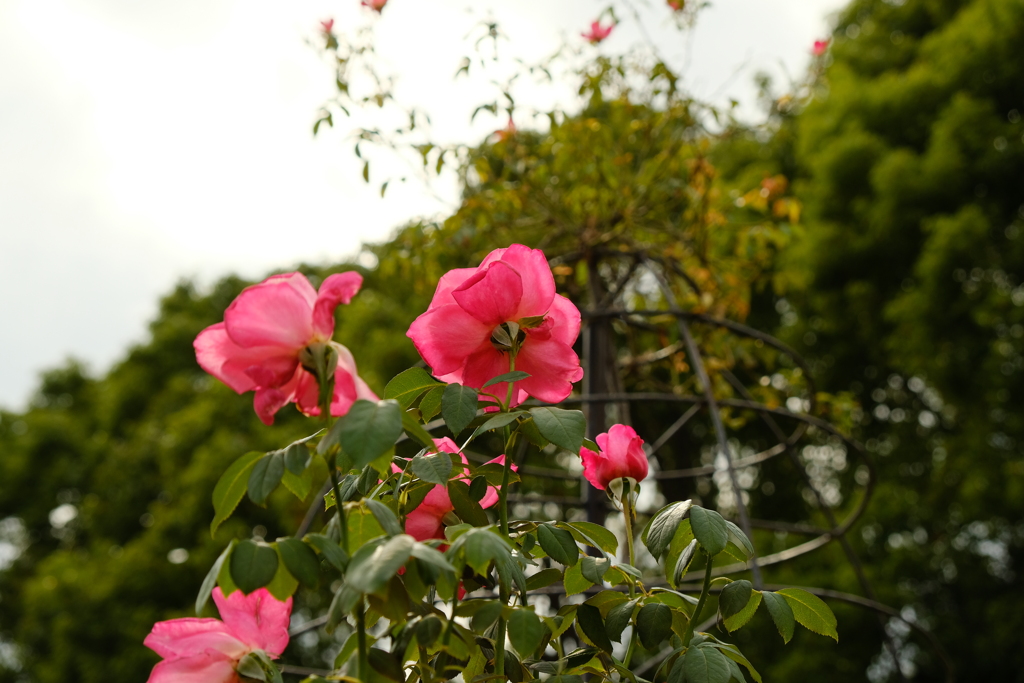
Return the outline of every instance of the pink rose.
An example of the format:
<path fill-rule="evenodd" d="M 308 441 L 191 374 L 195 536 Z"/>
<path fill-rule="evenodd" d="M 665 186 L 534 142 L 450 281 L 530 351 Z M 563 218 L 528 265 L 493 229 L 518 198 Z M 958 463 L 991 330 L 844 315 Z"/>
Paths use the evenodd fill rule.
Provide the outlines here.
<path fill-rule="evenodd" d="M 244 656 L 256 650 L 262 650 L 275 660 L 283 652 L 289 641 L 288 629 L 293 598 L 281 602 L 274 597 L 263 587 L 246 596 L 239 590 L 225 598 L 220 587 L 215 587 L 212 595 L 223 620 L 208 618 L 184 618 L 157 622 L 143 643 L 164 659 L 154 667 L 147 683 L 236 683 L 240 681 L 235 668 Z"/>
<path fill-rule="evenodd" d="M 629 425 L 615 424 L 606 432 L 595 437 L 601 452 L 595 452 L 583 447 L 580 452 L 584 467 L 584 477 L 598 489 L 605 490 L 610 482 L 616 479 L 627 477 L 639 482 L 647 477 L 649 465 L 643 446 L 643 441 Z"/>
<path fill-rule="evenodd" d="M 439 379 L 478 388 L 494 377 L 507 373 L 510 368 L 510 354 L 515 354 L 515 369 L 532 375 L 516 383 L 512 404 L 517 405 L 529 395 L 552 404 L 563 400 L 571 393 L 572 384 L 584 376 L 578 357 L 572 348 L 580 331 L 580 312 L 568 299 L 555 293 L 555 283 L 543 252 L 516 244 L 491 252 L 478 267 L 452 270 L 442 276 L 427 311 L 416 319 L 407 332 L 421 355 Z M 489 386 L 487 391 L 503 399 L 507 394 L 507 384 Z"/>
<path fill-rule="evenodd" d="M 443 518 L 449 513 L 455 511 L 445 485 L 436 485 L 416 508 L 406 515 L 406 533 L 420 541 L 435 539 L 445 539 Z M 459 453 L 458 446 L 450 439 L 446 437 L 434 440 L 438 452 L 449 453 Z M 499 501 L 498 489 L 489 486 L 480 503 L 481 507 L 489 508 Z M 505 456 L 503 455 L 488 462 L 504 465 Z M 460 479 L 468 484 L 470 480 L 464 475 Z M 460 454 L 464 463 L 468 464 L 466 457 Z M 513 464 L 510 469 L 517 472 L 517 467 Z M 401 471 L 398 467 L 393 465 L 393 471 Z"/>
<path fill-rule="evenodd" d="M 370 9 L 380 14 L 382 10 L 387 3 L 388 0 L 362 0 L 361 5 Z"/>
<path fill-rule="evenodd" d="M 825 54 L 830 44 L 830 39 L 826 39 L 824 40 L 816 40 L 813 45 L 812 51 L 813 55 L 819 57 Z"/>
<path fill-rule="evenodd" d="M 588 40 L 592 44 L 598 44 L 608 37 L 614 28 L 616 24 L 610 24 L 606 26 L 602 26 L 599 20 L 591 23 L 590 30 L 581 34 L 581 36 Z"/>
<path fill-rule="evenodd" d="M 323 33 L 328 35 L 332 33 L 334 22 L 333 17 L 332 19 L 324 20 L 320 22 L 321 28 Z"/>
<path fill-rule="evenodd" d="M 331 341 L 335 326 L 334 309 L 341 303 L 347 304 L 360 288 L 363 279 L 356 271 L 330 275 L 322 284 L 318 293 L 300 272 L 278 275 L 245 289 L 229 306 L 222 322 L 208 327 L 197 336 L 194 343 L 198 364 L 206 371 L 239 393 L 255 390 L 254 408 L 262 422 L 272 424 L 276 412 L 287 403 L 295 402 L 306 415 L 319 415 L 318 385 L 310 364 L 317 353 L 336 361 L 331 415 L 343 416 L 357 399 L 377 400 L 376 396 L 358 375 L 354 358 L 346 347 Z"/>

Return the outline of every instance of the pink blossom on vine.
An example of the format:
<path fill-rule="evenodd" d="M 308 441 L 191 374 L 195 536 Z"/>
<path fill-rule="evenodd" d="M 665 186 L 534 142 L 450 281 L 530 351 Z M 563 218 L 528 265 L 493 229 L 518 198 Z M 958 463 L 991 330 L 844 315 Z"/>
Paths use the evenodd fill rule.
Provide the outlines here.
<path fill-rule="evenodd" d="M 225 597 L 218 586 L 212 596 L 223 619 L 203 618 L 181 618 L 156 623 L 144 641 L 145 645 L 164 659 L 154 667 L 147 683 L 238 683 L 239 679 L 235 669 L 241 659 L 253 651 L 262 650 L 273 659 L 279 657 L 289 643 L 288 631 L 293 598 L 281 601 L 273 597 L 265 587 L 245 595 L 239 590 Z"/>
<path fill-rule="evenodd" d="M 607 38 L 615 27 L 614 23 L 610 24 L 606 26 L 602 26 L 599 20 L 592 22 L 589 31 L 580 34 L 592 44 L 598 44 Z"/>
<path fill-rule="evenodd" d="M 597 436 L 596 441 L 600 449 L 598 453 L 584 447 L 580 451 L 584 467 L 584 475 L 597 489 L 605 490 L 611 481 L 625 477 L 631 478 L 638 482 L 647 477 L 649 469 L 648 460 L 643 448 L 643 441 L 629 425 L 615 424 L 607 432 Z"/>
<path fill-rule="evenodd" d="M 684 8 L 685 4 L 685 0 L 667 0 L 667 5 L 675 11 L 680 11 Z"/>
<path fill-rule="evenodd" d="M 380 14 L 387 3 L 389 0 L 362 0 L 361 5 L 370 9 Z"/>
<path fill-rule="evenodd" d="M 347 304 L 360 288 L 363 279 L 357 272 L 332 274 L 324 280 L 318 293 L 300 272 L 277 275 L 245 289 L 226 309 L 224 320 L 203 330 L 194 341 L 197 361 L 203 369 L 239 393 L 255 391 L 254 408 L 261 421 L 268 425 L 273 423 L 275 413 L 286 404 L 294 402 L 306 415 L 319 415 L 318 403 L 319 392 L 316 376 L 301 361 L 309 362 L 312 355 L 329 351 L 336 360 L 333 394 L 330 409 L 332 415 L 343 416 L 357 399 L 377 400 L 376 396 L 358 375 L 355 360 L 347 348 L 330 340 L 335 328 L 334 310 L 340 304 Z"/>
<path fill-rule="evenodd" d="M 333 29 L 334 22 L 334 18 L 331 18 L 320 22 L 322 33 L 327 34 L 331 34 Z"/>
<path fill-rule="evenodd" d="M 427 311 L 414 320 L 407 333 L 435 376 L 444 381 L 480 388 L 491 379 L 510 371 L 510 358 L 515 358 L 515 369 L 531 376 L 516 383 L 512 402 L 514 406 L 531 396 L 547 402 L 562 402 L 571 392 L 573 383 L 582 379 L 583 371 L 572 347 L 579 335 L 581 314 L 567 298 L 556 294 L 554 279 L 543 252 L 515 244 L 491 252 L 478 267 L 452 270 L 442 276 Z M 498 383 L 485 390 L 504 401 L 508 384 Z"/>
<path fill-rule="evenodd" d="M 830 39 L 825 39 L 823 40 L 816 40 L 813 45 L 812 50 L 813 55 L 817 57 L 824 55 L 826 51 L 827 51 L 831 41 Z"/>
<path fill-rule="evenodd" d="M 435 539 L 445 539 L 444 528 L 444 517 L 454 510 L 446 485 L 436 485 L 427 494 L 421 503 L 406 516 L 406 533 L 420 541 Z M 438 453 L 459 453 L 458 446 L 450 439 L 446 437 L 434 440 Z M 484 508 L 489 508 L 499 501 L 498 489 L 489 485 L 479 504 Z M 504 465 L 506 456 L 502 455 L 486 463 Z M 468 484 L 470 480 L 467 475 L 458 479 Z M 460 453 L 463 463 L 469 465 L 465 455 Z M 517 467 L 512 463 L 511 469 L 517 472 Z M 397 467 L 393 466 L 393 471 L 400 471 Z"/>

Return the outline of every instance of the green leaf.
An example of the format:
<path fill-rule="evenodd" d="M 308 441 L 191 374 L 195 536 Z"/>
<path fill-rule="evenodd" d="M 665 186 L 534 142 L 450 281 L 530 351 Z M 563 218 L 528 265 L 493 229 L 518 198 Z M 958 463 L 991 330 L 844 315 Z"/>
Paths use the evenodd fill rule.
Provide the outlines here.
<path fill-rule="evenodd" d="M 519 425 L 518 430 L 530 443 L 540 449 L 545 448 L 550 442 L 544 438 L 537 427 L 535 420 L 531 416 L 530 419 L 525 420 Z"/>
<path fill-rule="evenodd" d="M 727 657 L 732 661 L 745 667 L 748 671 L 756 683 L 762 683 L 762 677 L 758 672 L 740 651 L 734 645 L 722 643 L 716 643 L 716 647 Z M 738 678 L 739 683 L 746 683 L 741 672 Z M 757 601 L 760 602 L 760 597 Z M 734 670 L 734 677 L 736 675 Z"/>
<path fill-rule="evenodd" d="M 504 606 L 502 603 L 496 600 L 486 600 L 481 606 L 473 615 L 471 621 L 471 625 L 474 630 L 482 632 L 492 625 L 502 613 Z"/>
<path fill-rule="evenodd" d="M 362 593 L 376 592 L 384 586 L 409 559 L 416 542 L 411 536 L 403 534 L 391 538 L 379 545 L 370 553 L 357 553 L 350 564 L 346 577 L 346 583 Z"/>
<path fill-rule="evenodd" d="M 724 519 L 719 513 L 697 506 L 693 506 L 690 511 L 691 526 L 694 536 L 706 552 L 712 557 L 722 552 L 728 543 L 728 528 Z"/>
<path fill-rule="evenodd" d="M 606 652 L 611 653 L 612 647 L 603 622 L 600 611 L 597 607 L 585 603 L 577 606 L 576 621 L 582 635 L 589 639 L 592 643 Z"/>
<path fill-rule="evenodd" d="M 320 564 L 314 551 L 304 542 L 296 538 L 282 538 L 277 541 L 277 550 L 284 565 L 287 569 L 299 582 L 308 587 L 314 587 L 318 584 Z"/>
<path fill-rule="evenodd" d="M 752 591 L 747 603 L 739 610 L 731 616 L 724 618 L 724 625 L 729 632 L 735 631 L 743 627 L 753 617 L 762 601 L 762 594 L 758 591 Z"/>
<path fill-rule="evenodd" d="M 225 561 L 229 556 L 235 544 L 233 539 L 231 542 L 220 555 L 215 562 L 204 579 L 196 599 L 196 615 L 200 616 L 211 595 L 213 589 L 216 584 L 218 576 Z"/>
<path fill-rule="evenodd" d="M 639 600 L 634 599 L 618 604 L 609 611 L 605 622 L 606 632 L 611 640 L 617 642 L 621 642 L 621 635 L 625 628 L 630 622 Z"/>
<path fill-rule="evenodd" d="M 280 451 L 283 455 L 285 466 L 291 473 L 297 476 L 301 475 L 306 469 L 310 463 L 311 457 L 309 448 L 306 444 L 306 440 L 294 442 Z"/>
<path fill-rule="evenodd" d="M 796 621 L 812 632 L 832 638 L 838 642 L 837 621 L 831 609 L 818 597 L 804 590 L 796 588 L 787 588 L 775 592 L 783 596 L 791 609 Z"/>
<path fill-rule="evenodd" d="M 396 536 L 405 533 L 395 513 L 385 504 L 375 499 L 366 499 L 365 504 L 386 534 L 390 536 Z"/>
<path fill-rule="evenodd" d="M 401 664 L 394 655 L 378 648 L 370 648 L 367 654 L 369 663 L 372 669 L 387 679 L 400 683 L 404 683 L 405 679 L 404 671 Z"/>
<path fill-rule="evenodd" d="M 255 652 L 246 655 L 239 660 L 236 669 L 237 673 L 250 679 L 262 681 L 268 681 L 267 675 L 263 668 L 259 659 Z"/>
<path fill-rule="evenodd" d="M 495 377 L 484 384 L 482 388 L 486 388 L 493 385 L 504 382 L 516 382 L 530 377 L 530 374 L 522 371 L 512 371 Z"/>
<path fill-rule="evenodd" d="M 524 658 L 530 657 L 538 648 L 547 630 L 534 612 L 530 610 L 520 608 L 513 611 L 507 622 L 507 634 L 517 652 Z"/>
<path fill-rule="evenodd" d="M 344 572 L 349 560 L 347 553 L 334 541 L 325 535 L 319 534 L 306 534 L 305 540 L 315 547 L 323 556 L 327 561 L 340 571 Z"/>
<path fill-rule="evenodd" d="M 563 572 L 555 568 L 547 568 L 528 577 L 526 585 L 528 591 L 536 590 L 553 584 L 563 578 Z"/>
<path fill-rule="evenodd" d="M 276 572 L 275 572 L 273 579 L 265 586 L 269 593 L 279 600 L 283 601 L 294 594 L 297 589 L 299 584 L 298 580 L 294 577 L 280 559 L 280 554 Z"/>
<path fill-rule="evenodd" d="M 454 573 L 455 569 L 448 561 L 442 553 L 436 549 L 422 543 L 417 543 L 412 550 L 411 555 L 419 561 L 430 565 L 445 572 Z"/>
<path fill-rule="evenodd" d="M 614 554 L 618 551 L 618 541 L 614 533 L 602 526 L 590 522 L 580 521 L 561 523 L 579 532 L 586 540 L 590 545 L 595 545 L 606 552 Z"/>
<path fill-rule="evenodd" d="M 442 399 L 445 388 L 445 385 L 439 385 L 429 390 L 420 401 L 419 408 L 423 422 L 429 422 L 440 412 Z"/>
<path fill-rule="evenodd" d="M 723 588 L 719 598 L 719 610 L 724 620 L 738 613 L 747 605 L 751 597 L 752 592 L 752 585 L 750 581 L 744 580 L 738 580 L 730 583 Z"/>
<path fill-rule="evenodd" d="M 448 453 L 438 453 L 431 455 L 417 455 L 413 457 L 411 465 L 412 472 L 422 480 L 441 485 L 447 485 L 452 471 L 452 462 Z"/>
<path fill-rule="evenodd" d="M 286 463 L 286 468 L 282 477 L 281 483 L 300 500 L 304 501 L 309 497 L 315 476 L 319 475 L 322 478 L 326 477 L 327 471 L 323 459 L 318 457 L 313 461 L 312 465 L 304 470 L 301 474 L 297 475 L 291 472 L 287 467 L 287 460 Z"/>
<path fill-rule="evenodd" d="M 695 647 L 690 647 L 683 656 L 683 667 L 686 683 L 729 683 L 732 676 L 731 669 L 726 657 L 714 647 L 699 645 Z"/>
<path fill-rule="evenodd" d="M 217 529 L 233 512 L 245 494 L 247 488 L 249 475 L 258 460 L 265 455 L 260 452 L 249 452 L 234 461 L 219 479 L 214 489 L 213 496 L 213 503 L 215 515 L 210 527 L 212 537 Z"/>
<path fill-rule="evenodd" d="M 335 626 L 343 621 L 353 608 L 360 600 L 360 592 L 355 589 L 346 582 L 343 582 L 336 593 L 328 610 L 328 616 L 327 629 L 329 633 L 332 632 Z M 356 634 L 353 633 L 352 644 L 354 649 L 355 644 L 354 639 Z"/>
<path fill-rule="evenodd" d="M 423 368 L 414 367 L 401 372 L 389 381 L 385 388 L 384 399 L 395 399 L 401 406 L 403 410 L 407 410 L 421 394 L 433 388 L 441 386 L 440 382 L 431 377 Z"/>
<path fill-rule="evenodd" d="M 485 512 L 478 502 L 471 497 L 469 490 L 469 486 L 461 480 L 452 480 L 447 482 L 448 493 L 455 512 L 463 521 L 478 527 L 486 526 L 490 523 Z"/>
<path fill-rule="evenodd" d="M 478 399 L 476 390 L 453 382 L 447 386 L 442 397 L 441 410 L 443 419 L 450 430 L 456 436 L 466 428 L 476 415 Z"/>
<path fill-rule="evenodd" d="M 581 559 L 581 571 L 584 577 L 597 585 L 601 585 L 611 565 L 609 558 L 597 558 L 585 555 Z"/>
<path fill-rule="evenodd" d="M 393 400 L 386 400 L 375 402 L 364 400 L 357 400 L 350 408 L 348 413 L 337 421 L 325 438 L 326 442 L 335 433 L 337 441 L 346 454 L 352 459 L 355 468 L 362 469 L 391 449 L 402 433 L 402 412 L 398 403 Z"/>
<path fill-rule="evenodd" d="M 679 582 L 685 574 L 695 555 L 698 547 L 698 543 L 696 539 L 691 539 L 690 543 L 679 553 L 672 573 L 670 577 L 670 585 L 677 586 Z"/>
<path fill-rule="evenodd" d="M 637 615 L 637 633 L 642 644 L 648 649 L 654 649 L 670 636 L 672 624 L 672 610 L 668 605 L 653 602 L 644 605 Z"/>
<path fill-rule="evenodd" d="M 480 502 L 487 493 L 488 485 L 487 478 L 481 474 L 473 478 L 469 486 L 469 497 L 475 501 Z"/>
<path fill-rule="evenodd" d="M 243 540 L 236 545 L 230 556 L 230 575 L 233 581 L 243 593 L 248 594 L 270 583 L 274 578 L 278 565 L 278 556 L 274 549 L 269 545 L 248 540 Z"/>
<path fill-rule="evenodd" d="M 372 540 L 387 534 L 369 508 L 364 505 L 351 507 L 347 512 L 346 519 L 350 548 L 359 549 Z"/>
<path fill-rule="evenodd" d="M 474 430 L 473 437 L 475 439 L 479 435 L 487 431 L 501 428 L 516 421 L 520 416 L 528 414 L 524 411 L 513 411 L 508 413 L 499 413 L 490 418 Z"/>
<path fill-rule="evenodd" d="M 285 471 L 284 457 L 281 451 L 269 453 L 257 461 L 250 474 L 248 482 L 248 495 L 251 501 L 258 505 L 263 505 L 268 497 L 279 484 Z"/>
<path fill-rule="evenodd" d="M 741 529 L 737 525 L 730 521 L 726 520 L 729 542 L 733 544 L 744 553 L 745 557 L 744 559 L 748 560 L 754 556 L 755 550 L 751 541 Z"/>
<path fill-rule="evenodd" d="M 762 597 L 768 611 L 779 632 L 785 643 L 787 643 L 792 639 L 795 629 L 795 617 L 792 609 L 784 597 L 772 592 L 764 591 Z"/>
<path fill-rule="evenodd" d="M 405 432 L 424 447 L 432 450 L 436 447 L 430 434 L 420 424 L 413 414 L 408 412 L 402 412 L 402 426 Z"/>
<path fill-rule="evenodd" d="M 582 444 L 586 427 L 586 421 L 581 411 L 560 409 L 551 407 L 535 407 L 529 411 L 541 435 L 549 441 L 573 453 L 578 453 Z"/>
<path fill-rule="evenodd" d="M 645 528 L 642 534 L 641 539 L 655 558 L 659 560 L 669 546 L 680 523 L 689 517 L 692 505 L 690 500 L 674 502 L 658 511 Z"/>
<path fill-rule="evenodd" d="M 581 593 L 591 587 L 594 583 L 582 576 L 582 566 L 579 562 L 569 567 L 565 572 L 564 577 L 564 587 L 566 591 L 566 595 L 570 596 Z"/>
<path fill-rule="evenodd" d="M 540 524 L 537 529 L 537 535 L 539 543 L 547 555 L 555 561 L 566 566 L 574 566 L 579 560 L 579 549 L 570 532 L 548 524 Z"/>

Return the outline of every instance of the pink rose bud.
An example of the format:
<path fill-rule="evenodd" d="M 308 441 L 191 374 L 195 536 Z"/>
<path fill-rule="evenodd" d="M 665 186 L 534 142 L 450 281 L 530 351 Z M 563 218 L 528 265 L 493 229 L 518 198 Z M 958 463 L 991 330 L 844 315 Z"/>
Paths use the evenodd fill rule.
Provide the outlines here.
<path fill-rule="evenodd" d="M 444 381 L 480 388 L 491 379 L 510 371 L 510 354 L 515 354 L 515 368 L 531 375 L 515 384 L 512 404 L 517 405 L 530 396 L 556 404 L 569 396 L 573 383 L 582 379 L 583 372 L 573 346 L 579 334 L 581 317 L 579 310 L 566 298 L 556 293 L 554 279 L 543 252 L 515 244 L 491 252 L 478 267 L 453 270 L 442 276 L 427 311 L 414 320 L 407 333 L 435 376 Z M 506 382 L 488 386 L 487 392 L 504 399 L 508 390 Z"/>
<path fill-rule="evenodd" d="M 361 5 L 370 9 L 380 14 L 382 10 L 387 3 L 388 0 L 362 0 Z"/>
<path fill-rule="evenodd" d="M 684 8 L 685 4 L 684 0 L 667 0 L 667 5 L 675 11 L 680 11 Z"/>
<path fill-rule="evenodd" d="M 830 39 L 826 39 L 824 40 L 816 40 L 813 45 L 812 51 L 813 55 L 819 57 L 825 54 L 830 44 Z"/>
<path fill-rule="evenodd" d="M 614 28 L 616 24 L 610 24 L 606 26 L 602 26 L 598 20 L 591 23 L 590 30 L 581 34 L 581 36 L 588 40 L 592 44 L 598 44 L 608 37 Z"/>
<path fill-rule="evenodd" d="M 436 485 L 427 494 L 421 503 L 406 515 L 406 533 L 420 541 L 435 539 L 444 539 L 445 517 L 454 512 L 454 506 L 451 502 L 446 485 Z M 434 440 L 437 452 L 454 454 L 459 453 L 464 464 L 469 465 L 465 455 L 460 453 L 458 447 L 451 439 L 445 437 Z M 498 488 L 488 486 L 484 495 L 479 504 L 484 508 L 489 508 L 499 501 Z M 504 465 L 506 456 L 502 455 L 486 463 Z M 471 483 L 467 475 L 459 478 L 466 484 Z M 392 465 L 392 471 L 397 472 L 402 471 L 396 465 Z M 512 471 L 518 471 L 516 465 L 511 464 Z"/>
<path fill-rule="evenodd" d="M 334 22 L 333 18 L 326 20 L 320 22 L 321 27 L 323 34 L 330 34 L 333 28 Z"/>
<path fill-rule="evenodd" d="M 203 618 L 184 618 L 157 622 L 143 643 L 164 659 L 154 667 L 147 683 L 181 683 L 185 681 L 202 681 L 206 683 L 237 683 L 238 679 L 235 669 L 241 659 L 253 651 L 262 650 L 273 659 L 277 659 L 289 643 L 289 626 L 292 598 L 280 601 L 273 597 L 265 587 L 245 595 L 239 590 L 225 597 L 220 587 L 215 587 L 212 596 L 223 619 Z"/>
<path fill-rule="evenodd" d="M 309 366 L 319 356 L 326 358 L 328 373 L 333 366 L 334 386 L 330 411 L 333 416 L 345 415 L 357 399 L 378 400 L 376 396 L 358 375 L 355 361 L 348 348 L 331 341 L 335 326 L 334 311 L 339 304 L 348 304 L 361 286 L 362 276 L 352 271 L 332 275 L 324 280 L 318 293 L 301 272 L 277 275 L 245 289 L 226 309 L 224 320 L 203 330 L 194 341 L 197 360 L 202 368 L 240 394 L 255 390 L 254 408 L 262 422 L 272 424 L 276 411 L 293 401 L 305 415 L 319 415 L 319 384 Z"/>
<path fill-rule="evenodd" d="M 648 460 L 643 448 L 643 441 L 629 425 L 615 424 L 605 433 L 598 435 L 595 439 L 601 451 L 596 452 L 583 447 L 580 452 L 584 467 L 584 477 L 597 488 L 603 490 L 607 489 L 610 482 L 625 477 L 639 482 L 647 477 L 649 469 Z"/>

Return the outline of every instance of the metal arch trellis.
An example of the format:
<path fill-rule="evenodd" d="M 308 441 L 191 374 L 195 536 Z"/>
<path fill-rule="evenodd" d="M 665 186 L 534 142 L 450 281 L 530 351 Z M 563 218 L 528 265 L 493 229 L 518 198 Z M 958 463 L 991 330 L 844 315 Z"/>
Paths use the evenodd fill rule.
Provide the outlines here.
<path fill-rule="evenodd" d="M 631 257 L 633 261 L 607 290 L 602 291 L 595 255 L 574 254 L 551 260 L 556 264 L 585 258 L 589 274 L 591 306 L 582 310 L 582 363 L 585 372 L 581 392 L 562 403 L 581 405 L 587 414 L 588 438 L 608 430 L 607 405 L 620 405 L 619 422 L 629 422 L 629 404 L 655 402 L 689 404 L 689 408 L 645 448 L 650 458 L 705 408 L 712 423 L 717 451 L 721 454 L 732 489 L 739 525 L 750 538 L 755 527 L 813 537 L 798 545 L 744 562 L 716 568 L 714 575 L 750 570 L 755 588 L 774 590 L 783 586 L 765 585 L 760 569 L 794 559 L 837 541 L 856 575 L 864 596 L 823 589 L 806 589 L 820 596 L 863 607 L 877 613 L 896 674 L 905 681 L 899 662 L 899 649 L 886 628 L 886 619 L 899 619 L 925 638 L 944 666 L 947 681 L 955 680 L 955 671 L 941 644 L 930 631 L 878 601 L 860 561 L 846 535 L 867 508 L 875 485 L 875 468 L 863 446 L 825 420 L 814 416 L 817 395 L 810 366 L 800 355 L 775 337 L 738 322 L 680 309 L 663 270 L 675 268 L 675 264 L 657 262 L 645 254 L 632 252 L 609 252 L 616 256 Z M 801 369 L 808 388 L 806 411 L 800 412 L 770 406 L 757 401 L 738 377 L 725 367 L 718 372 L 741 398 L 716 398 L 700 348 L 691 331 L 690 323 L 713 326 L 768 345 L 786 356 Z M 608 323 L 613 319 L 644 330 L 661 330 L 649 319 L 667 317 L 672 319 L 683 342 L 664 357 L 685 349 L 702 393 L 624 392 L 615 364 L 614 337 Z M 736 470 L 761 464 L 787 453 L 829 524 L 827 530 L 810 525 L 749 518 Z M 806 469 L 794 448 L 812 428 L 838 439 L 860 458 L 868 474 L 861 499 L 842 521 Z M 733 458 L 721 414 L 722 406 L 755 412 L 778 442 L 752 456 Z M 586 509 L 589 522 L 603 523 L 608 510 L 607 499 L 586 481 L 580 496 L 509 495 L 509 502 L 546 503 Z M 642 267 L 655 278 L 666 308 L 635 310 L 612 305 Z M 654 473 L 655 481 L 700 478 L 723 470 L 717 464 Z M 519 474 L 576 481 L 580 477 L 565 470 L 521 464 Z M 324 490 L 315 499 L 297 533 L 301 536 L 308 530 L 319 510 Z M 292 629 L 293 635 L 323 626 L 325 616 Z M 557 600 L 563 589 L 551 587 L 539 590 Z M 795 425 L 787 434 L 777 419 L 794 421 Z M 428 430 L 444 427 L 441 419 L 426 425 Z M 691 279 L 678 270 L 674 273 L 696 289 Z M 486 456 L 468 453 L 471 459 L 487 460 Z M 681 580 L 697 578 L 692 573 Z"/>
<path fill-rule="evenodd" d="M 737 322 L 680 309 L 664 270 L 672 270 L 699 293 L 693 281 L 671 263 L 661 264 L 643 253 L 609 252 L 614 255 L 632 258 L 632 262 L 608 291 L 602 293 L 596 283 L 601 282 L 593 255 L 587 261 L 592 307 L 583 311 L 583 364 L 585 375 L 581 394 L 564 402 L 581 404 L 587 413 L 588 437 L 606 431 L 605 405 L 655 401 L 691 404 L 689 408 L 646 448 L 649 457 L 654 456 L 671 438 L 702 410 L 706 409 L 713 428 L 717 453 L 721 454 L 731 486 L 739 525 L 750 538 L 754 527 L 814 536 L 812 539 L 782 551 L 716 569 L 715 576 L 749 569 L 755 589 L 765 588 L 761 568 L 788 561 L 838 541 L 856 576 L 865 597 L 828 590 L 814 591 L 820 595 L 870 609 L 878 615 L 885 644 L 900 680 L 906 680 L 899 662 L 899 649 L 886 628 L 886 618 L 898 618 L 923 635 L 945 668 L 947 682 L 955 679 L 954 669 L 940 642 L 927 629 L 902 617 L 898 611 L 879 603 L 847 534 L 866 509 L 875 487 L 876 471 L 863 445 L 816 416 L 816 391 L 810 366 L 797 352 L 774 337 Z M 789 357 L 802 371 L 809 391 L 805 413 L 772 407 L 756 401 L 741 381 L 726 367 L 719 372 L 742 399 L 716 397 L 699 347 L 690 329 L 691 321 L 716 327 L 762 342 Z M 614 364 L 614 342 L 607 320 L 616 319 L 623 323 L 651 330 L 650 317 L 673 318 L 702 394 L 694 396 L 669 393 L 608 391 L 622 386 Z M 737 475 L 737 469 L 757 465 L 787 453 L 831 528 L 822 529 L 806 525 L 750 518 Z M 841 522 L 794 449 L 811 427 L 841 440 L 862 462 L 868 474 L 861 499 Z M 734 459 L 720 411 L 721 406 L 754 411 L 778 441 L 772 446 L 746 458 Z M 611 306 L 642 265 L 654 278 L 666 308 L 635 311 Z M 587 483 L 585 498 L 577 503 L 587 508 L 589 522 L 602 523 L 606 508 L 600 491 Z M 722 468 L 711 465 L 655 473 L 654 480 L 690 479 L 716 473 Z M 776 418 L 791 419 L 797 425 L 787 434 Z M 681 580 L 698 578 L 694 573 Z"/>

